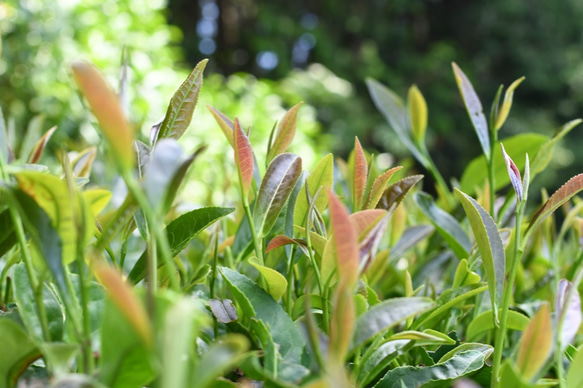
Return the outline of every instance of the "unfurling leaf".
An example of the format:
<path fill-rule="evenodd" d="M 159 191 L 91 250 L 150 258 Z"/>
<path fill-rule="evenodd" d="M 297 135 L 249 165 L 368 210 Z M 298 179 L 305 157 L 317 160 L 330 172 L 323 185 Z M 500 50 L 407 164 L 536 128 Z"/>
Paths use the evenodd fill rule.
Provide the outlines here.
<path fill-rule="evenodd" d="M 355 137 L 354 156 L 354 162 L 352 174 L 352 189 L 353 211 L 357 211 L 361 209 L 363 202 L 368 176 L 368 165 L 365 154 L 357 137 Z"/>
<path fill-rule="evenodd" d="M 536 213 L 533 217 L 528 227 L 527 232 L 537 225 L 575 195 L 583 189 L 583 173 L 575 176 L 570 179 L 555 192 Z"/>
<path fill-rule="evenodd" d="M 235 118 L 233 130 L 233 141 L 236 167 L 238 172 L 240 184 L 244 201 L 246 201 L 253 177 L 254 162 L 253 159 L 253 153 L 251 145 L 247 136 L 242 129 L 237 118 Z"/>
<path fill-rule="evenodd" d="M 552 343 L 552 326 L 548 303 L 544 303 L 532 319 L 523 334 L 518 352 L 516 364 L 523 377 L 528 380 L 532 380 L 538 373 L 544 365 L 551 351 Z"/>
<path fill-rule="evenodd" d="M 94 66 L 85 62 L 75 62 L 72 67 L 75 80 L 81 91 L 87 100 L 100 125 L 107 140 L 111 147 L 115 157 L 118 162 L 123 168 L 128 169 L 132 167 L 134 163 L 133 143 L 134 139 L 134 132 L 124 116 L 121 105 L 117 96 L 114 92 L 107 84 L 105 80 Z"/>
<path fill-rule="evenodd" d="M 225 136 L 231 145 L 233 146 L 233 133 L 234 125 L 233 121 L 224 114 L 211 106 L 207 105 L 207 107 L 219 125 Z"/>
<path fill-rule="evenodd" d="M 312 198 L 320 188 L 327 189 L 332 187 L 334 171 L 333 168 L 334 163 L 332 154 L 327 154 L 314 168 L 308 177 L 305 184 L 308 188 L 309 193 Z M 302 187 L 295 202 L 294 211 L 294 225 L 305 226 L 308 209 L 308 200 L 305 187 Z M 319 212 L 323 212 L 328 203 L 328 199 L 326 195 L 319 195 L 315 201 L 315 207 Z"/>
<path fill-rule="evenodd" d="M 582 322 L 581 305 L 580 295 L 577 289 L 573 287 L 572 283 L 565 279 L 561 279 L 556 297 L 555 306 L 556 311 L 555 314 L 557 321 L 556 327 L 562 331 L 556 335 L 560 336 L 562 351 L 574 338 Z"/>
<path fill-rule="evenodd" d="M 455 77 L 467 111 L 475 129 L 484 154 L 487 160 L 490 160 L 491 155 L 490 144 L 490 139 L 487 122 L 483 110 L 482 105 L 471 83 L 465 74 L 457 65 L 458 64 L 452 62 L 452 65 Z"/>
<path fill-rule="evenodd" d="M 285 152 L 293 140 L 296 131 L 297 113 L 303 102 L 300 102 L 288 110 L 284 116 L 279 122 L 276 129 L 275 138 L 269 149 L 266 160 L 268 164 L 278 155 Z"/>
<path fill-rule="evenodd" d="M 58 127 L 54 126 L 45 133 L 41 138 L 34 146 L 28 158 L 28 163 L 32 164 L 37 163 L 40 159 L 44 150 L 46 145 L 57 128 Z"/>
<path fill-rule="evenodd" d="M 271 230 L 294 188 L 302 172 L 302 167 L 301 158 L 296 155 L 289 153 L 284 153 L 275 157 L 269 166 L 265 174 L 258 192 L 253 211 L 253 218 L 255 229 L 265 237 Z"/>
<path fill-rule="evenodd" d="M 512 105 L 513 95 L 514 91 L 525 78 L 524 76 L 523 76 L 512 83 L 506 91 L 502 105 L 496 117 L 494 128 L 495 130 L 499 130 L 502 126 L 506 120 L 510 111 Z"/>
<path fill-rule="evenodd" d="M 386 171 L 374 180 L 367 199 L 365 206 L 368 209 L 376 207 L 384 191 L 386 186 L 394 174 L 402 168 L 401 166 L 397 166 L 390 169 Z"/>
<path fill-rule="evenodd" d="M 179 139 L 188 127 L 191 121 L 193 113 L 197 103 L 200 90 L 202 86 L 202 80 L 203 72 L 209 59 L 204 59 L 197 64 L 193 70 L 171 98 L 166 114 L 156 137 L 155 142 L 164 138 L 168 138 Z"/>
<path fill-rule="evenodd" d="M 521 175 L 516 165 L 506 152 L 502 143 L 501 145 L 502 152 L 507 169 L 510 180 L 515 192 L 517 196 L 518 202 L 522 202 L 524 197 L 522 182 Z"/>
<path fill-rule="evenodd" d="M 408 94 L 408 106 L 411 125 L 412 136 L 416 143 L 420 144 L 424 141 L 427 124 L 427 107 L 425 99 L 416 85 L 410 87 Z"/>
<path fill-rule="evenodd" d="M 462 192 L 456 189 L 457 193 L 468 219 L 479 248 L 487 278 L 492 306 L 493 311 L 496 313 L 501 301 L 505 277 L 505 255 L 504 248 L 496 223 L 484 208 L 474 199 Z M 496 322 L 498 321 L 497 314 L 493 314 Z"/>

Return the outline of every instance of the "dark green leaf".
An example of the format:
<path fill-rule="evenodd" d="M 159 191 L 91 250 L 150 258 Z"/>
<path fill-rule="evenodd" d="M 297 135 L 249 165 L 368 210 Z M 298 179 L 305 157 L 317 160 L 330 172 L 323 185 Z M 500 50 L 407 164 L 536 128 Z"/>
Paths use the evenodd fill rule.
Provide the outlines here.
<path fill-rule="evenodd" d="M 425 367 L 406 366 L 393 369 L 388 372 L 375 386 L 375 388 L 386 388 L 401 387 L 402 382 L 407 387 L 420 387 L 443 386 L 453 380 L 477 371 L 484 366 L 485 355 L 481 352 L 477 351 L 468 351 L 459 354 L 443 363 L 439 363 L 431 366 Z"/>
<path fill-rule="evenodd" d="M 414 175 L 402 179 L 387 188 L 383 193 L 376 207 L 381 208 L 387 210 L 394 204 L 396 208 L 406 196 L 416 183 L 418 183 L 423 177 L 423 175 Z"/>
<path fill-rule="evenodd" d="M 2 338 L 2 351 L 0 351 L 0 388 L 8 388 L 15 387 L 19 377 L 32 362 L 41 356 L 39 351 L 32 341 L 27 335 L 23 328 L 11 319 L 0 318 L 0 331 Z"/>
<path fill-rule="evenodd" d="M 417 297 L 410 297 L 408 298 L 398 298 L 390 299 L 375 305 L 357 319 L 352 342 L 352 348 L 359 346 L 377 334 L 387 330 L 399 323 L 409 318 L 426 311 L 431 308 L 435 303 L 429 299 Z"/>
<path fill-rule="evenodd" d="M 301 160 L 298 156 L 288 153 L 283 153 L 274 158 L 269 166 L 261 183 L 253 211 L 254 226 L 259 233 L 265 236 L 269 233 L 282 209 L 283 209 L 302 172 L 302 165 Z"/>
<path fill-rule="evenodd" d="M 0 229 L 2 232 L 0 235 L 0 258 L 11 249 L 15 245 L 17 241 L 16 236 L 13 225 L 9 209 L 4 211 L 0 213 Z"/>
<path fill-rule="evenodd" d="M 176 139 L 180 138 L 190 124 L 194 110 L 196 106 L 200 90 L 202 86 L 202 76 L 208 60 L 204 59 L 197 64 L 193 70 L 175 93 L 170 101 L 166 114 L 157 136 L 156 141 L 165 138 L 172 138 Z"/>
<path fill-rule="evenodd" d="M 3 160 L 2 163 L 4 164 L 8 163 L 9 159 L 9 147 L 7 137 L 6 126 L 4 118 L 2 109 L 0 107 L 0 156 Z"/>
<path fill-rule="evenodd" d="M 472 248 L 472 245 L 467 234 L 466 234 L 457 220 L 448 213 L 438 207 L 430 195 L 422 192 L 417 192 L 414 196 L 415 201 L 421 210 L 428 218 L 435 227 L 438 232 L 448 244 L 459 259 L 467 258 Z"/>
<path fill-rule="evenodd" d="M 178 255 L 190 242 L 196 236 L 210 225 L 225 216 L 233 212 L 235 208 L 207 207 L 205 208 L 197 209 L 184 214 L 177 218 L 167 225 L 166 230 L 172 254 L 174 256 Z M 128 276 L 129 281 L 135 284 L 145 277 L 147 266 L 146 252 L 144 252 L 135 265 Z M 159 266 L 164 265 L 160 261 Z"/>
<path fill-rule="evenodd" d="M 393 359 L 394 359 L 403 352 L 403 348 L 413 341 L 407 340 L 392 340 L 383 343 L 367 357 L 361 360 L 362 364 L 361 370 L 358 376 L 358 383 L 362 386 L 366 386 L 376 378 L 381 372 L 387 368 Z"/>

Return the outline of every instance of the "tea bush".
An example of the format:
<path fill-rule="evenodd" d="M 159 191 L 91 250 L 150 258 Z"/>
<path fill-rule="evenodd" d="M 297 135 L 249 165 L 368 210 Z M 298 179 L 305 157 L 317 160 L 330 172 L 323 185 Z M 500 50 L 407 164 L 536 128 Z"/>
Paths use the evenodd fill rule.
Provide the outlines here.
<path fill-rule="evenodd" d="M 582 202 L 576 196 L 583 188 L 583 174 L 574 176 L 532 213 L 526 208 L 530 183 L 547 167 L 557 142 L 582 120 L 567 122 L 552 138 L 529 133 L 498 139 L 512 104 L 513 92 L 523 79 L 498 92 L 488 118 L 467 76 L 454 64 L 454 75 L 484 155 L 471 162 L 454 188 L 443 179 L 426 146 L 427 108 L 422 92 L 413 85 L 406 101 L 374 79 L 366 80 L 372 99 L 401 141 L 437 181 L 437 199 L 421 191 L 423 177 L 396 165 L 383 170 L 355 137 L 353 151 L 346 161 L 327 153 L 314 164 L 291 152 L 298 127 L 299 102 L 284 113 L 264 139 L 255 140 L 247 125 L 211 105 L 207 107 L 230 150 L 219 163 L 209 156 L 215 144 L 188 144 L 195 150 L 185 153 L 179 141 L 189 128 L 201 130 L 191 119 L 200 95 L 206 61 L 199 62 L 171 98 L 163 119 L 151 129 L 149 141 L 144 142 L 125 115 L 118 98 L 93 64 L 74 62 L 71 73 L 104 140 L 102 146 L 123 190 L 94 184 L 102 179 L 91 169 L 104 159 L 95 147 L 73 154 L 64 149 L 56 155 L 60 164 L 50 168 L 40 163 L 54 128 L 16 154 L 7 138 L 4 121 L 0 119 L 0 250 L 2 269 L 0 276 L 0 388 L 37 383 L 59 387 L 228 387 L 232 386 L 307 387 L 522 386 L 556 385 L 575 388 L 583 378 L 579 331 L 581 320 L 579 288 L 583 275 Z M 219 205 L 186 209 L 181 197 L 190 180 L 211 179 L 213 190 L 224 194 Z M 555 223 L 556 210 L 563 209 L 563 222 Z M 266 152 L 258 152 L 257 141 L 267 143 Z"/>

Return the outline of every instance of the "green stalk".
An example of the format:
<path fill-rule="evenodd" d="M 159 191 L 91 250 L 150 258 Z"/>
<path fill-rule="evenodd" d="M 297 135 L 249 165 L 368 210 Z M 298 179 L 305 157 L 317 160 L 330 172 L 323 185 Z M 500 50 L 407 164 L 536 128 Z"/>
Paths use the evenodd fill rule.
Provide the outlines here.
<path fill-rule="evenodd" d="M 495 180 L 494 157 L 494 148 L 497 143 L 497 130 L 490 130 L 491 137 L 490 135 L 491 148 L 490 157 L 487 161 L 488 167 L 488 174 L 489 192 L 490 214 L 496 223 L 497 221 L 497 217 L 495 213 Z"/>
<path fill-rule="evenodd" d="M 286 278 L 288 285 L 286 292 L 286 311 L 291 318 L 292 314 L 292 298 L 293 266 L 293 259 L 295 252 L 295 245 L 292 245 L 288 259 L 287 268 L 287 274 Z"/>
<path fill-rule="evenodd" d="M 324 327 L 329 327 L 329 312 L 327 306 L 326 300 L 324 298 L 324 287 L 322 283 L 320 272 L 314 256 L 312 246 L 310 233 L 311 227 L 310 223 L 313 206 L 312 205 L 308 211 L 308 215 L 306 218 L 306 241 L 310 262 L 313 268 L 316 279 L 318 286 L 319 292 L 324 302 L 322 307 L 324 320 Z M 315 202 L 315 198 L 312 204 L 313 205 Z M 318 191 L 315 197 L 317 197 Z"/>
<path fill-rule="evenodd" d="M 518 264 L 520 263 L 523 250 L 521 246 L 520 236 L 522 219 L 525 205 L 525 201 L 522 201 L 517 204 L 516 215 L 515 237 L 513 251 L 513 258 L 508 278 L 504 288 L 500 319 L 500 325 L 496 332 L 493 367 L 492 368 L 491 387 L 494 388 L 498 387 L 498 381 L 504 343 L 506 335 L 507 321 L 511 298 L 513 293 L 513 288 L 518 268 Z"/>
<path fill-rule="evenodd" d="M 256 254 L 257 259 L 260 265 L 264 266 L 263 251 L 263 246 L 262 237 L 259 236 L 255 228 L 247 198 L 243 196 L 243 205 L 244 209 L 249 225 L 252 236 Z"/>

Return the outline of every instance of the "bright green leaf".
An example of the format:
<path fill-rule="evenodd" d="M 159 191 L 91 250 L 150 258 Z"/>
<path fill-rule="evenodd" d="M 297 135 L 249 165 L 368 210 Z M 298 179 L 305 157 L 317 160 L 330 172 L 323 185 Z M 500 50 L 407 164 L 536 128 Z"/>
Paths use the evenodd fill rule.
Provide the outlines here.
<path fill-rule="evenodd" d="M 494 128 L 495 130 L 499 130 L 502 126 L 506 120 L 511 109 L 514 91 L 518 86 L 526 77 L 521 77 L 513 82 L 508 88 L 505 93 L 504 99 L 499 111 L 496 117 Z"/>
<path fill-rule="evenodd" d="M 467 341 L 474 341 L 478 339 L 489 330 L 495 329 L 492 309 L 480 314 L 473 319 L 467 327 L 466 334 Z M 523 331 L 528 326 L 530 319 L 523 314 L 512 310 L 509 310 L 507 314 L 507 329 Z"/>
<path fill-rule="evenodd" d="M 269 163 L 278 155 L 285 152 L 293 140 L 296 131 L 297 113 L 302 103 L 302 101 L 288 110 L 281 120 L 279 121 L 273 142 L 270 147 L 266 159 L 267 163 Z"/>
<path fill-rule="evenodd" d="M 288 285 L 287 280 L 282 274 L 275 270 L 271 268 L 262 265 L 258 263 L 256 259 L 252 258 L 248 262 L 255 267 L 259 272 L 262 276 L 265 281 L 266 285 L 266 291 L 272 296 L 275 301 L 279 300 L 285 292 Z"/>
<path fill-rule="evenodd" d="M 312 198 L 321 186 L 324 190 L 332 187 L 333 179 L 333 154 L 327 154 L 314 168 L 308 177 L 305 184 L 308 188 L 310 195 Z M 305 226 L 305 222 L 308 209 L 308 201 L 304 187 L 302 187 L 295 202 L 294 215 L 294 225 Z M 315 206 L 318 211 L 323 212 L 328 203 L 328 199 L 326 195 L 319 195 L 316 201 Z"/>
<path fill-rule="evenodd" d="M 410 87 L 408 94 L 408 107 L 411 124 L 411 129 L 413 138 L 417 144 L 423 143 L 427 126 L 427 105 L 425 99 L 416 85 Z"/>
<path fill-rule="evenodd" d="M 0 388 L 11 388 L 16 386 L 19 377 L 32 362 L 42 355 L 26 333 L 15 321 L 5 318 L 0 318 L 0 333 L 2 333 L 2 350 L 0 353 Z"/>
<path fill-rule="evenodd" d="M 452 288 L 456 288 L 465 285 L 471 284 L 475 284 L 479 282 L 481 278 L 480 275 L 470 270 L 468 264 L 467 259 L 462 259 L 458 265 L 455 273 Z"/>
<path fill-rule="evenodd" d="M 366 203 L 365 208 L 375 208 L 382 196 L 386 186 L 394 174 L 402 168 L 401 166 L 397 166 L 389 169 L 379 176 L 374 180 L 369 193 Z"/>
<path fill-rule="evenodd" d="M 579 347 L 575 356 L 567 372 L 566 380 L 567 384 L 567 388 L 579 388 L 583 386 L 583 347 Z"/>

